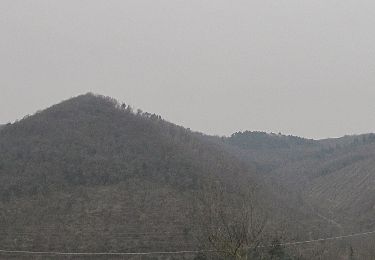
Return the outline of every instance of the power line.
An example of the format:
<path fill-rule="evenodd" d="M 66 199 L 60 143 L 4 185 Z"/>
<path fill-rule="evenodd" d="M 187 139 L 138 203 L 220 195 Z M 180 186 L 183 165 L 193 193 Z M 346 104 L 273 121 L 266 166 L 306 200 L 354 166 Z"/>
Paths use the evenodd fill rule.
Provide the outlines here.
<path fill-rule="evenodd" d="M 114 256 L 135 255 L 157 255 L 180 254 L 192 254 L 201 253 L 220 252 L 217 250 L 196 250 L 174 251 L 165 251 L 143 252 L 68 252 L 46 251 L 36 251 L 14 250 L 0 250 L 0 253 L 5 254 L 14 254 L 37 255 L 43 255 L 66 256 L 103 256 L 105 255 L 110 256 L 110 255 Z M 281 243 L 276 245 L 281 246 L 290 246 L 304 244 L 319 242 L 323 241 L 336 240 L 354 237 L 358 237 L 370 235 L 375 234 L 375 230 L 373 231 L 345 235 L 325 238 L 321 238 L 312 240 L 301 241 Z M 268 245 L 269 246 L 258 246 L 261 247 L 270 247 L 275 245 Z"/>
<path fill-rule="evenodd" d="M 166 251 L 144 252 L 101 252 L 103 253 L 97 252 L 98 253 L 92 252 L 84 252 L 78 253 L 74 252 L 70 252 L 38 251 L 24 251 L 20 250 L 16 251 L 8 250 L 0 250 L 0 253 L 13 254 L 17 254 L 38 255 L 55 255 L 55 256 L 59 255 L 70 256 L 68 255 L 79 256 L 97 256 L 110 255 L 114 256 L 133 255 L 156 255 L 177 254 L 193 254 L 206 252 L 218 252 L 215 250 L 197 250 L 175 251 Z"/>
<path fill-rule="evenodd" d="M 373 231 L 371 231 L 362 233 L 358 233 L 346 235 L 332 237 L 315 239 L 313 240 L 301 241 L 282 243 L 276 245 L 285 246 L 290 246 L 295 245 L 312 243 L 324 241 L 335 240 L 348 238 L 353 237 L 365 236 L 368 235 L 375 234 L 375 230 Z"/>

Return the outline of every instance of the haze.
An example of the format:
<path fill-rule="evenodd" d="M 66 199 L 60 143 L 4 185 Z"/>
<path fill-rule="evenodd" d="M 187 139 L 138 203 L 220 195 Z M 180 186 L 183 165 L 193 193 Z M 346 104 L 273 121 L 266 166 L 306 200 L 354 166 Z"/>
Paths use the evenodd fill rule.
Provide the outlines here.
<path fill-rule="evenodd" d="M 0 123 L 12 121 L 63 100 L 89 91 L 114 97 L 143 110 L 159 114 L 168 120 L 209 134 L 227 135 L 240 130 L 257 130 L 277 132 L 315 138 L 331 137 L 375 131 L 375 87 L 375 35 L 372 28 L 375 23 L 375 5 L 373 1 L 323 0 L 312 1 L 302 0 L 274 1 L 262 0 L 253 1 L 195 0 L 137 0 L 131 1 L 67 0 L 61 1 L 43 0 L 3 0 L 0 4 L 0 92 Z"/>

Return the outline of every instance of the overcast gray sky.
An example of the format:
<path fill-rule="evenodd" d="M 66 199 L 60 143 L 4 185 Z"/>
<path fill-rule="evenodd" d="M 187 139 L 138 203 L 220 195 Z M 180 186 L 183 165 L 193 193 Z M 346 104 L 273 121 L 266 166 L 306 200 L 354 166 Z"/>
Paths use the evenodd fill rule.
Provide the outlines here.
<path fill-rule="evenodd" d="M 227 135 L 239 130 L 263 130 L 316 138 L 333 137 L 351 133 L 375 132 L 375 3 L 371 0 L 246 0 L 133 0 L 1 0 L 0 8 L 0 123 L 12 121 L 63 100 L 89 91 L 114 97 L 146 111 L 156 113 L 177 124 L 210 134 Z"/>

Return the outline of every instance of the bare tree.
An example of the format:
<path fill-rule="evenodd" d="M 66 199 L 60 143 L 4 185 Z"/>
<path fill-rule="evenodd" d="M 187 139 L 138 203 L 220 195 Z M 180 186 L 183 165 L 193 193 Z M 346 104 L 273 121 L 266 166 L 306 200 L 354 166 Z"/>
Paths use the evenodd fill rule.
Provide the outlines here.
<path fill-rule="evenodd" d="M 255 188 L 250 186 L 246 187 L 228 187 L 218 182 L 210 183 L 204 189 L 200 197 L 198 205 L 198 209 L 201 226 L 200 227 L 201 234 L 200 239 L 202 244 L 208 245 L 217 254 L 226 259 L 248 259 L 256 254 L 261 254 L 259 250 L 263 237 L 267 220 L 264 213 L 257 204 L 255 193 Z"/>

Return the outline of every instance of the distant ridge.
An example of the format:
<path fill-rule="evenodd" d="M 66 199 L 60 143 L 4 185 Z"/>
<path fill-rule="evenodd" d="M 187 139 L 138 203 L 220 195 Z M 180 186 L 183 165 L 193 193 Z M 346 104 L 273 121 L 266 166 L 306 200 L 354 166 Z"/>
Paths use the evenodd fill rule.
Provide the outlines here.
<path fill-rule="evenodd" d="M 228 143 L 238 146 L 245 149 L 260 149 L 289 148 L 292 146 L 301 145 L 314 144 L 314 140 L 310 139 L 307 139 L 295 136 L 290 135 L 288 136 L 280 134 L 269 133 L 256 131 L 246 131 L 244 132 L 238 132 L 231 135 L 227 140 Z"/>
<path fill-rule="evenodd" d="M 296 191 L 303 200 L 305 205 L 309 205 L 315 210 L 316 215 L 341 228 L 341 232 L 356 232 L 360 230 L 368 230 L 375 229 L 374 217 L 375 211 L 375 134 L 350 135 L 339 138 L 333 138 L 318 140 L 309 140 L 293 137 L 247 131 L 243 133 L 236 133 L 225 141 L 239 148 L 238 155 L 245 161 L 257 164 L 258 171 L 263 171 L 275 182 L 282 185 L 291 191 Z"/>

